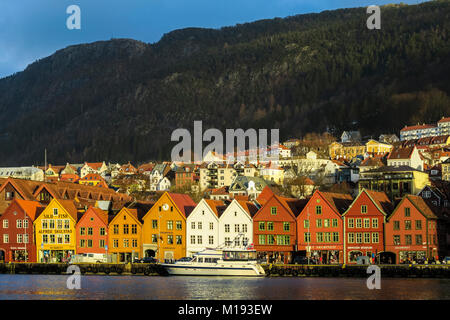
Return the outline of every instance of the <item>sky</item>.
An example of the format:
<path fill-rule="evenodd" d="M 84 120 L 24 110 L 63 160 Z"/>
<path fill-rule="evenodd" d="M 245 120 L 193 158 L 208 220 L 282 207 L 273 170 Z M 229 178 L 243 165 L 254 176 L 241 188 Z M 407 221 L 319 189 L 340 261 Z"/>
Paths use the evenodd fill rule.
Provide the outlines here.
<path fill-rule="evenodd" d="M 421 0 L 299 0 L 0 0 L 0 78 L 24 70 L 28 64 L 52 54 L 56 51 L 71 45 L 115 38 L 129 38 L 150 43 L 156 42 L 166 33 L 177 29 L 189 27 L 218 28 L 257 20 L 291 16 L 298 14 L 319 12 L 341 8 L 362 7 L 392 3 L 418 4 Z M 69 30 L 66 25 L 66 21 L 70 15 L 65 12 L 70 5 L 78 5 L 81 10 L 81 30 Z"/>

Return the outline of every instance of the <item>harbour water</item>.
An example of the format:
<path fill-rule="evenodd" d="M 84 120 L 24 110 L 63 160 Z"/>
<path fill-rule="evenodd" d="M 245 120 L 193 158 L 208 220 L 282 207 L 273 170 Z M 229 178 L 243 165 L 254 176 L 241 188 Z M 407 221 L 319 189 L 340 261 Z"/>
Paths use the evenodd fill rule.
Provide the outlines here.
<path fill-rule="evenodd" d="M 8 275 L 2 274 L 0 278 L 0 299 L 43 299 L 88 300 L 95 299 L 106 300 L 117 299 L 124 300 L 135 299 L 204 300 L 218 299 L 223 300 L 264 300 L 268 299 L 277 300 L 333 300 L 337 299 L 388 300 L 398 300 L 413 299 L 426 300 L 431 299 L 446 300 L 450 299 L 450 279 L 414 279 L 386 278 L 381 280 L 381 290 L 368 290 L 365 278 L 256 278 L 226 277 L 157 277 L 135 276 L 81 276 L 81 289 L 68 290 L 66 284 L 68 276 L 64 275 Z"/>

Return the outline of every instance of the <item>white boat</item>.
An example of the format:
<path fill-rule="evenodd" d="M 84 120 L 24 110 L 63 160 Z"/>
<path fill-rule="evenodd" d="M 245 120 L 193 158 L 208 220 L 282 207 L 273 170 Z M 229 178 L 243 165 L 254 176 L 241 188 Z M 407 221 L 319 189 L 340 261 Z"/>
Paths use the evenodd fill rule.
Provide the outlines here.
<path fill-rule="evenodd" d="M 257 255 L 255 250 L 251 250 L 234 248 L 218 248 L 216 249 L 206 249 L 203 251 L 196 253 L 191 261 L 177 261 L 174 263 L 166 263 L 161 265 L 167 270 L 169 275 L 175 275 L 210 276 L 265 276 L 265 271 L 257 261 Z"/>

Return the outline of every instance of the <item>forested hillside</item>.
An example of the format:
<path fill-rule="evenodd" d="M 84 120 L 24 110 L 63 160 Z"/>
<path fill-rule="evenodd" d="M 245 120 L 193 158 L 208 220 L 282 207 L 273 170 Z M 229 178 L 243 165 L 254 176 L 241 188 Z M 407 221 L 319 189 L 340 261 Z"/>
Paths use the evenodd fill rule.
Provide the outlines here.
<path fill-rule="evenodd" d="M 0 165 L 26 165 L 43 163 L 44 147 L 48 150 L 48 160 L 55 164 L 86 161 L 140 161 L 169 158 L 171 149 L 170 134 L 176 127 L 192 128 L 194 120 L 203 120 L 203 128 L 280 128 L 281 138 L 299 137 L 309 132 L 325 132 L 339 134 L 343 130 L 357 128 L 365 135 L 376 136 L 381 133 L 397 133 L 406 124 L 437 121 L 444 115 L 450 116 L 450 1 L 433 1 L 414 6 L 398 5 L 385 6 L 381 8 L 382 30 L 367 30 L 366 25 L 367 16 L 365 8 L 344 9 L 254 22 L 216 30 L 192 28 L 174 31 L 163 36 L 158 43 L 150 44 L 128 39 L 118 39 L 68 47 L 30 65 L 24 71 L 0 80 Z"/>

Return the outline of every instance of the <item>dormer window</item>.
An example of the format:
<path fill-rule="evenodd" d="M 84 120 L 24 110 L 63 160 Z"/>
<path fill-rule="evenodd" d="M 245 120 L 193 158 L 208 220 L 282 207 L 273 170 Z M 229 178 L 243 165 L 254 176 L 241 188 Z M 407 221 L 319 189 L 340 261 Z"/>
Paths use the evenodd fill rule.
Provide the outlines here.
<path fill-rule="evenodd" d="M 58 210 L 59 209 L 55 208 L 53 210 L 53 215 L 56 216 L 58 215 Z"/>

